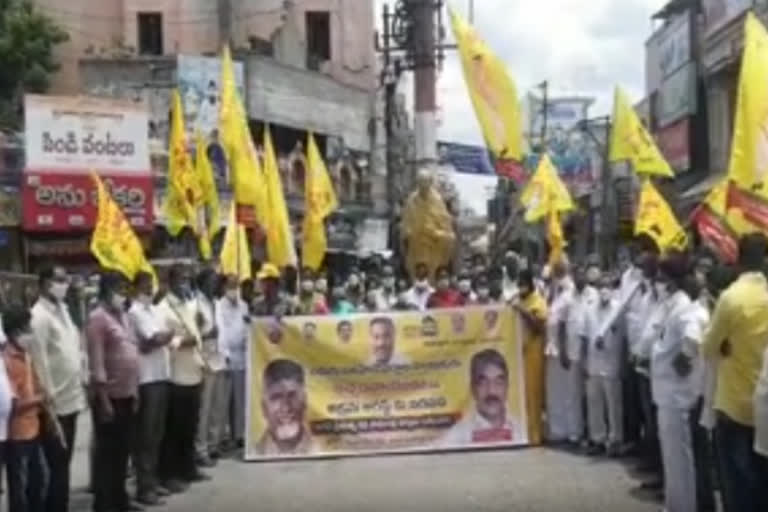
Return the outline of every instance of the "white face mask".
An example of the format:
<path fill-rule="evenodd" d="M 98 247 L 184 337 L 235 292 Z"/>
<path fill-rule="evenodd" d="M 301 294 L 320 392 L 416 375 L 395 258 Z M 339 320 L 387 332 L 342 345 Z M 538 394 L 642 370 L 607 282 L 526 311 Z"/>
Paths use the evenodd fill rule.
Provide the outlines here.
<path fill-rule="evenodd" d="M 668 295 L 668 289 L 666 284 L 664 283 L 660 283 L 656 282 L 658 283 L 654 283 L 655 290 L 659 300 L 661 300 L 665 299 Z"/>
<path fill-rule="evenodd" d="M 238 300 L 239 296 L 239 290 L 235 288 L 231 288 L 233 289 L 227 289 L 225 293 L 225 295 L 231 302 L 235 302 Z"/>
<path fill-rule="evenodd" d="M 610 289 L 606 288 L 602 288 L 601 290 L 600 288 L 600 298 L 603 303 L 607 303 L 611 299 L 612 295 L 612 291 Z"/>
<path fill-rule="evenodd" d="M 315 283 L 315 290 L 319 293 L 324 294 L 326 293 L 328 288 L 327 285 L 327 280 L 325 279 L 318 279 Z"/>
<path fill-rule="evenodd" d="M 429 283 L 427 279 L 423 279 L 415 282 L 415 287 L 420 290 L 425 290 L 429 287 Z"/>
<path fill-rule="evenodd" d="M 353 274 L 354 275 L 349 276 L 348 281 L 348 285 L 351 287 L 355 287 L 359 285 L 360 283 L 358 276 Z"/>
<path fill-rule="evenodd" d="M 63 301 L 66 295 L 68 288 L 68 283 L 53 282 L 50 288 L 50 292 L 53 297 L 58 301 Z"/>
<path fill-rule="evenodd" d="M 450 280 L 445 278 L 438 280 L 437 284 L 437 288 L 440 289 L 444 290 L 449 288 L 450 284 Z"/>
<path fill-rule="evenodd" d="M 383 285 L 386 289 L 390 290 L 394 289 L 395 285 L 395 278 L 393 277 L 385 277 L 383 280 Z"/>
<path fill-rule="evenodd" d="M 471 290 L 471 282 L 468 280 L 460 280 L 458 284 L 458 288 L 460 292 L 464 294 L 468 294 Z"/>
<path fill-rule="evenodd" d="M 20 347 L 26 350 L 31 344 L 33 340 L 33 334 L 28 332 L 27 333 L 23 333 L 18 336 L 16 340 Z"/>
<path fill-rule="evenodd" d="M 311 281 L 306 280 L 308 281 L 302 281 L 301 288 L 302 286 L 302 291 L 306 293 L 309 293 L 313 292 L 315 288 L 315 284 Z"/>
<path fill-rule="evenodd" d="M 136 297 L 135 301 L 143 305 L 148 305 L 152 303 L 152 296 L 144 293 L 139 293 Z"/>
<path fill-rule="evenodd" d="M 482 299 L 485 299 L 489 297 L 490 293 L 490 292 L 489 288 L 479 288 L 478 291 L 478 297 Z"/>
<path fill-rule="evenodd" d="M 115 309 L 120 310 L 124 310 L 126 303 L 126 298 L 123 294 L 114 293 L 111 299 L 111 304 Z"/>

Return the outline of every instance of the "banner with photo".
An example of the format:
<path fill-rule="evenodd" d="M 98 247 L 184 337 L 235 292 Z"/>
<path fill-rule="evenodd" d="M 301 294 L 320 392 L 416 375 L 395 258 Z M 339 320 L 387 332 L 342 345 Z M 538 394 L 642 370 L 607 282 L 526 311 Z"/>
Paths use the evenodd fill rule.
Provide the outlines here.
<path fill-rule="evenodd" d="M 523 334 L 517 314 L 505 306 L 463 308 L 423 313 L 400 313 L 261 319 L 254 323 L 248 358 L 248 379 L 246 460 L 477 448 L 528 444 L 523 355 Z"/>

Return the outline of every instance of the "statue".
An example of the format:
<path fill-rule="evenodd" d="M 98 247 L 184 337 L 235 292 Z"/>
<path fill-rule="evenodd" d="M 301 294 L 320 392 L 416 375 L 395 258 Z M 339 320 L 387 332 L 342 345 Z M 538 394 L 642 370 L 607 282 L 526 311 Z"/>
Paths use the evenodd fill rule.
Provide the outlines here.
<path fill-rule="evenodd" d="M 409 196 L 403 209 L 400 233 L 401 252 L 405 257 L 406 269 L 413 279 L 417 264 L 422 263 L 426 264 L 432 278 L 438 266 L 449 265 L 453 258 L 456 242 L 453 218 L 449 212 L 443 199 L 434 184 L 433 174 L 428 169 L 421 169 L 417 176 L 417 189 Z"/>

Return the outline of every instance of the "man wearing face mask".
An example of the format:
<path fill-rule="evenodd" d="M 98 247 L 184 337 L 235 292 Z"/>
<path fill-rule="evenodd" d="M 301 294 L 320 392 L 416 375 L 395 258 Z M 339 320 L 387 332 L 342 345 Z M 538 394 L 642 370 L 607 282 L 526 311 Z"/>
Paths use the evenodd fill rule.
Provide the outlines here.
<path fill-rule="evenodd" d="M 476 298 L 475 303 L 479 305 L 487 305 L 492 303 L 492 299 L 490 295 L 490 286 L 488 282 L 488 278 L 484 275 L 478 276 L 475 281 L 475 286 Z"/>
<path fill-rule="evenodd" d="M 467 271 L 462 270 L 459 273 L 457 280 L 457 288 L 465 304 L 473 304 L 477 303 L 477 296 L 473 290 L 472 281 Z"/>
<path fill-rule="evenodd" d="M 161 324 L 153 302 L 153 276 L 145 272 L 139 272 L 133 282 L 134 293 L 131 307 L 127 316 L 138 346 L 139 382 L 139 406 L 136 453 L 135 461 L 137 476 L 137 501 L 146 505 L 155 505 L 161 503 L 160 497 L 170 492 L 181 492 L 183 488 L 163 489 L 159 486 L 157 468 L 160 450 L 166 436 L 166 421 L 168 410 L 170 378 L 170 357 L 168 346 L 173 334 Z"/>
<path fill-rule="evenodd" d="M 244 438 L 246 401 L 245 403 L 246 380 L 245 376 L 246 364 L 247 342 L 249 334 L 250 318 L 247 305 L 240 297 L 237 276 L 231 275 L 226 277 L 224 297 L 218 300 L 216 315 L 216 323 L 219 329 L 219 345 L 226 354 L 231 375 L 233 400 L 233 410 L 231 430 L 232 436 L 238 447 L 242 447 Z"/>
<path fill-rule="evenodd" d="M 313 279 L 313 274 L 308 269 L 303 272 L 300 287 L 300 291 L 298 305 L 298 313 L 302 315 L 321 315 L 328 314 L 329 312 L 323 296 L 319 295 L 316 291 L 315 281 Z"/>
<path fill-rule="evenodd" d="M 45 397 L 49 402 L 63 433 L 65 443 L 61 442 L 56 430 L 47 424 L 43 434 L 43 447 L 50 474 L 48 493 L 46 497 L 46 512 L 64 512 L 68 510 L 70 482 L 70 466 L 75 438 L 78 413 L 85 408 L 86 397 L 83 387 L 87 377 L 83 369 L 84 355 L 81 348 L 80 335 L 64 302 L 68 287 L 68 276 L 62 267 L 48 267 L 40 270 L 38 283 L 40 295 L 32 310 L 32 324 L 33 336 L 28 351 L 37 374 Z"/>
<path fill-rule="evenodd" d="M 389 264 L 385 264 L 382 268 L 381 288 L 377 293 L 377 306 L 379 311 L 391 311 L 397 301 L 396 282 L 394 272 L 394 268 Z"/>
<path fill-rule="evenodd" d="M 210 479 L 206 475 L 200 472 L 195 462 L 195 443 L 200 413 L 201 391 L 205 364 L 202 355 L 202 341 L 196 318 L 197 308 L 196 301 L 189 294 L 191 278 L 189 268 L 185 265 L 177 263 L 170 267 L 168 278 L 168 292 L 164 299 L 157 305 L 157 311 L 162 325 L 174 334 L 169 345 L 171 356 L 171 386 L 167 430 L 168 442 L 164 443 L 160 458 L 159 469 L 161 483 L 167 488 L 184 486 L 188 483 Z"/>
<path fill-rule="evenodd" d="M 99 305 L 89 316 L 86 327 L 91 383 L 94 390 L 91 407 L 93 416 L 96 441 L 94 475 L 94 511 L 131 510 L 132 506 L 125 487 L 128 460 L 133 444 L 138 406 L 139 365 L 137 345 L 133 332 L 129 327 L 125 312 L 127 304 L 128 281 L 120 274 L 109 272 L 102 275 L 99 288 Z"/>
<path fill-rule="evenodd" d="M 436 271 L 436 287 L 435 291 L 429 298 L 427 304 L 427 309 L 452 308 L 464 306 L 466 303 L 465 299 L 459 291 L 451 287 L 450 272 L 448 267 L 442 266 Z"/>
<path fill-rule="evenodd" d="M 425 311 L 427 308 L 427 302 L 434 291 L 429 282 L 428 266 L 424 263 L 420 263 L 416 265 L 415 272 L 415 279 L 412 286 L 407 292 L 407 301 L 421 311 Z"/>

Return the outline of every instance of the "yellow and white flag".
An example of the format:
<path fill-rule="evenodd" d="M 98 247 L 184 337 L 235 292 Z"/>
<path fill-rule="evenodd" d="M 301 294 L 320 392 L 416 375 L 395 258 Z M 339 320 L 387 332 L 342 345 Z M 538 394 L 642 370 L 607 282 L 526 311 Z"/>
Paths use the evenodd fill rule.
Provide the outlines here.
<path fill-rule="evenodd" d="M 641 122 L 628 97 L 618 86 L 615 92 L 613 123 L 611 131 L 609 158 L 610 162 L 629 161 L 637 174 L 670 177 L 674 176 L 672 169 L 661 153 L 651 135 Z"/>
<path fill-rule="evenodd" d="M 551 212 L 564 212 L 573 210 L 575 206 L 567 188 L 560 178 L 557 170 L 546 152 L 540 159 L 536 170 L 523 190 L 520 197 L 520 202 L 526 209 L 525 218 L 526 222 L 535 222 L 545 217 Z"/>
<path fill-rule="evenodd" d="M 645 179 L 641 191 L 636 213 L 634 231 L 636 235 L 644 234 L 653 239 L 660 251 L 664 252 L 671 249 L 684 249 L 687 244 L 687 236 L 671 208 L 664 198 L 653 185 L 649 179 Z"/>
<path fill-rule="evenodd" d="M 250 250 L 246 229 L 243 225 L 238 222 L 236 212 L 236 205 L 233 203 L 230 210 L 219 260 L 219 270 L 221 274 L 238 276 L 241 282 L 252 277 L 251 259 Z"/>
<path fill-rule="evenodd" d="M 504 63 L 477 34 L 473 27 L 452 9 L 450 9 L 453 30 L 457 42 L 465 80 L 474 109 L 488 148 L 498 160 L 522 161 L 522 126 L 520 108 L 516 85 L 508 73 Z M 507 176 L 516 180 L 518 176 Z"/>
<path fill-rule="evenodd" d="M 269 128 L 267 125 L 264 132 L 264 175 L 265 179 L 268 209 L 268 218 L 265 225 L 267 244 L 268 261 L 279 268 L 296 265 L 296 252 L 289 217 L 287 205 L 285 199 L 276 156 Z"/>
<path fill-rule="evenodd" d="M 189 227 L 197 234 L 197 207 L 201 198 L 201 193 L 197 175 L 191 161 L 187 148 L 183 109 L 178 88 L 172 92 L 171 119 L 169 142 L 169 163 L 167 187 L 163 206 L 168 232 L 175 237 L 185 227 Z"/>
<path fill-rule="evenodd" d="M 305 180 L 305 213 L 302 231 L 302 254 L 303 266 L 316 270 L 321 267 L 327 248 L 327 241 L 325 227 L 325 218 L 338 208 L 338 201 L 326 166 L 315 141 L 314 136 L 310 132 L 307 143 L 307 166 Z"/>
<path fill-rule="evenodd" d="M 102 181 L 94 172 L 92 176 L 97 188 L 98 206 L 98 215 L 91 239 L 90 250 L 103 268 L 119 272 L 132 281 L 139 271 L 145 271 L 155 276 L 155 271 L 145 256 L 142 244 L 118 205 L 110 195 Z"/>
<path fill-rule="evenodd" d="M 727 198 L 728 205 L 741 211 L 747 220 L 764 231 L 768 231 L 768 87 L 768 33 L 763 25 L 751 11 L 746 16 L 744 49 L 742 58 L 728 176 L 732 183 Z"/>
<path fill-rule="evenodd" d="M 196 138 L 196 156 L 195 167 L 200 190 L 200 199 L 197 210 L 198 216 L 198 234 L 200 251 L 203 258 L 208 261 L 211 257 L 211 241 L 220 228 L 220 216 L 219 199 L 213 169 L 207 154 L 206 143 L 202 135 L 198 132 Z"/>
<path fill-rule="evenodd" d="M 236 205 L 249 209 L 248 222 L 255 221 L 265 227 L 268 217 L 268 207 L 266 195 L 266 187 L 257 152 L 254 146 L 244 107 L 236 86 L 234 68 L 229 48 L 225 45 L 222 54 L 221 97 L 219 128 L 222 145 L 227 157 Z"/>

